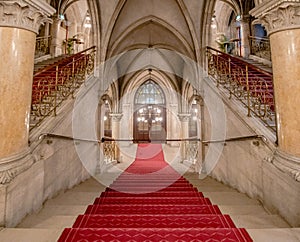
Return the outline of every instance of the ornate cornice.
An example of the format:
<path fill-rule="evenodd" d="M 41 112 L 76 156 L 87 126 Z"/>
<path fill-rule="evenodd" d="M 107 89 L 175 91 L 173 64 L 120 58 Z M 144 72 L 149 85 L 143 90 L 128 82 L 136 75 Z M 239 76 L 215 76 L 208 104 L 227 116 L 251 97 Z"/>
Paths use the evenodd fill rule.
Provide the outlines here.
<path fill-rule="evenodd" d="M 22 152 L 12 156 L 0 159 L 0 184 L 5 184 L 10 182 L 19 174 L 31 167 L 34 162 L 34 159 L 31 154 L 29 149 L 27 149 Z"/>
<path fill-rule="evenodd" d="M 0 27 L 10 27 L 24 29 L 31 31 L 35 33 L 38 33 L 40 25 L 49 22 L 53 21 L 48 17 L 55 13 L 55 9 L 48 4 L 44 1 L 38 0 L 2 0 L 0 3 Z"/>
<path fill-rule="evenodd" d="M 286 173 L 292 177 L 294 179 L 299 182 L 300 182 L 300 158 L 298 157 L 296 157 L 286 153 L 279 150 L 277 150 L 271 162 L 280 170 Z"/>
<path fill-rule="evenodd" d="M 254 23 L 259 23 L 263 25 L 266 29 L 269 35 L 276 32 L 291 29 L 300 28 L 300 0 L 272 0 L 262 4 L 250 11 L 250 14 L 256 18 L 257 18 Z"/>

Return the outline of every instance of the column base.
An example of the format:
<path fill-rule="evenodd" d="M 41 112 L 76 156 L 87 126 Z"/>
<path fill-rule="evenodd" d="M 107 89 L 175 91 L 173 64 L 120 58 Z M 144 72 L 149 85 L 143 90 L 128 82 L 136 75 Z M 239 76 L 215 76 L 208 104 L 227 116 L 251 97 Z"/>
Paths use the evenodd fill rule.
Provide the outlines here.
<path fill-rule="evenodd" d="M 12 156 L 3 158 L 0 159 L 0 184 L 6 184 L 10 182 L 18 175 L 32 166 L 35 161 L 35 160 L 31 153 L 29 148 L 28 148 L 23 151 L 22 152 Z"/>
<path fill-rule="evenodd" d="M 300 158 L 295 156 L 293 156 L 282 151 L 278 150 L 277 150 L 274 155 L 272 162 L 277 168 L 283 172 L 288 174 L 290 176 L 295 180 L 299 182 L 300 182 Z"/>

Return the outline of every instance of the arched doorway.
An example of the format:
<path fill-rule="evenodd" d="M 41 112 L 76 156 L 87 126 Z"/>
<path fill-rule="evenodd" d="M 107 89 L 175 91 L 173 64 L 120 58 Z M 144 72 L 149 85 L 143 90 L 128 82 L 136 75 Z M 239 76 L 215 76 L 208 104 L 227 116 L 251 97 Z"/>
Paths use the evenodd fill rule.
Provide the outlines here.
<path fill-rule="evenodd" d="M 161 142 L 166 139 L 166 102 L 164 93 L 160 86 L 152 80 L 148 80 L 140 86 L 136 92 L 134 100 L 134 125 L 133 129 L 134 133 L 134 138 L 135 142 L 151 142 L 155 141 L 157 142 Z"/>

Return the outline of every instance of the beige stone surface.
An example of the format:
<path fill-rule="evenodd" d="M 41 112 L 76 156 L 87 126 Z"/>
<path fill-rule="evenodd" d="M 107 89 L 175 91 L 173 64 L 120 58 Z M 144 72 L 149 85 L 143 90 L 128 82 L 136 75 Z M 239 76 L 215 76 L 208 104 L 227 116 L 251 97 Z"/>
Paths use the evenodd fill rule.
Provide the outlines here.
<path fill-rule="evenodd" d="M 287 30 L 275 33 L 270 36 L 270 40 L 272 53 L 273 77 L 274 81 L 276 106 L 278 127 L 278 140 L 280 149 L 292 155 L 300 156 L 300 148 L 299 144 L 300 140 L 300 114 L 299 110 L 300 100 L 299 92 L 300 86 L 300 29 L 293 29 L 291 30 Z"/>
<path fill-rule="evenodd" d="M 0 54 L 1 58 L 0 75 L 0 122 L 1 126 L 0 133 L 0 157 L 7 157 L 23 151 L 28 145 L 29 115 L 30 115 L 31 95 L 34 59 L 35 41 L 36 35 L 32 32 L 25 30 L 14 28 L 0 27 Z"/>

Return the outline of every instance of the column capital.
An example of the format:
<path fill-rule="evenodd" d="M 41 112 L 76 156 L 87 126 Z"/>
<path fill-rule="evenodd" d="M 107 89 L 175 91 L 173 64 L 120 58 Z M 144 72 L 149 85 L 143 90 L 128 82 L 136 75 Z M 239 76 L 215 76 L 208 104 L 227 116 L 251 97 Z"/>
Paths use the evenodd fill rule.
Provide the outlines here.
<path fill-rule="evenodd" d="M 191 114 L 189 113 L 180 113 L 179 112 L 178 117 L 181 122 L 188 122 L 191 116 Z"/>
<path fill-rule="evenodd" d="M 118 122 L 122 119 L 123 115 L 122 113 L 111 113 L 109 114 L 112 119 L 112 121 L 117 122 Z"/>
<path fill-rule="evenodd" d="M 40 25 L 52 21 L 49 17 L 55 13 L 55 9 L 50 6 L 49 4 L 44 1 L 40 0 L 2 0 L 0 3 L 0 27 L 10 27 L 23 29 L 31 31 L 37 34 L 39 30 Z"/>
<path fill-rule="evenodd" d="M 253 23 L 259 23 L 263 25 L 266 29 L 269 35 L 277 32 L 292 29 L 300 28 L 300 0 L 272 0 L 267 2 L 262 3 L 250 11 L 250 14 L 256 18 L 257 18 Z"/>

